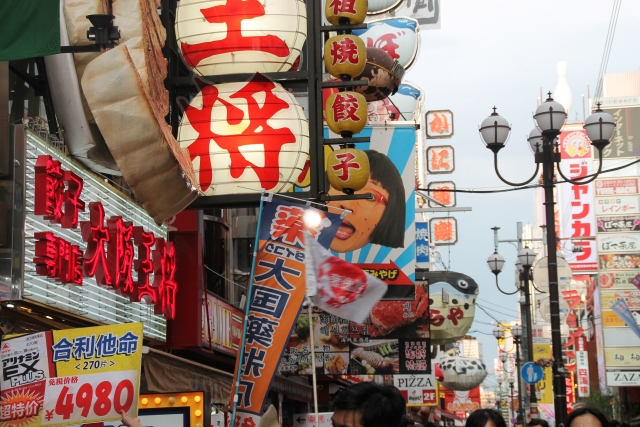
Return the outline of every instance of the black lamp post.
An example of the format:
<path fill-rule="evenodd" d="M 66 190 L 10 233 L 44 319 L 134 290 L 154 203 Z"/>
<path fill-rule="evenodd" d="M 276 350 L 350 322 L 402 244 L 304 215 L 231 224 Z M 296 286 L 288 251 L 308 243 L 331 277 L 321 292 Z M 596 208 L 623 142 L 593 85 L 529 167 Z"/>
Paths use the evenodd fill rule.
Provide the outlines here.
<path fill-rule="evenodd" d="M 497 159 L 498 153 L 505 145 L 511 129 L 506 119 L 497 114 L 494 106 L 494 112 L 483 121 L 479 130 L 484 143 L 494 154 L 494 167 L 497 175 L 505 183 L 511 186 L 523 186 L 537 178 L 540 165 L 544 168 L 542 174 L 545 197 L 545 217 L 547 226 L 555 224 L 554 209 L 554 188 L 556 183 L 554 179 L 555 167 L 561 160 L 559 146 L 556 140 L 568 116 L 563 107 L 552 99 L 549 92 L 549 98 L 537 108 L 534 118 L 537 126 L 530 134 L 528 140 L 535 156 L 536 170 L 531 178 L 521 183 L 513 183 L 503 178 L 499 172 Z M 553 384 L 556 425 L 564 424 L 567 415 L 565 371 L 562 359 L 562 348 L 559 311 L 559 297 L 556 248 L 558 243 L 556 234 L 551 227 L 547 235 L 549 285 L 553 362 Z M 560 167 L 556 169 L 566 182 L 578 185 L 583 185 L 595 180 L 602 170 L 602 149 L 609 144 L 615 128 L 615 121 L 611 115 L 603 111 L 599 108 L 587 118 L 584 127 L 593 147 L 598 148 L 599 164 L 598 171 L 592 175 L 573 180 L 564 176 Z"/>

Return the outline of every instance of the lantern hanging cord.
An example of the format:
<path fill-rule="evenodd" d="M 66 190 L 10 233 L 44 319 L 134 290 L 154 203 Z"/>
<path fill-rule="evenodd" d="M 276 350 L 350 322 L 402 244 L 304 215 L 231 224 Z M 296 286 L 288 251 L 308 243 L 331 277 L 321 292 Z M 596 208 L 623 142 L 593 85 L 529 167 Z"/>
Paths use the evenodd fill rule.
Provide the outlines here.
<path fill-rule="evenodd" d="M 329 208 L 337 210 L 343 212 L 345 215 L 352 212 L 351 210 L 337 207 L 328 205 L 322 203 L 314 202 L 294 197 L 285 195 L 280 193 L 268 192 L 264 192 L 266 198 L 270 195 L 296 201 L 296 202 L 308 205 L 314 205 L 324 209 L 325 208 Z M 240 188 L 246 189 L 254 191 L 264 191 L 262 190 L 257 190 L 249 187 L 237 186 Z"/>

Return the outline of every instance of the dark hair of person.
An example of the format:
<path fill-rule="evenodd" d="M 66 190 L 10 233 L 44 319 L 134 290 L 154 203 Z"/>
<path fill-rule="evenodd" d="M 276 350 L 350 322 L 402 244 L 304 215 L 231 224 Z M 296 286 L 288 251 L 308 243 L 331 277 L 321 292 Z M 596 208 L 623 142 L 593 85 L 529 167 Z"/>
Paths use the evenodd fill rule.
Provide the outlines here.
<path fill-rule="evenodd" d="M 390 385 L 381 385 L 370 382 L 365 382 L 354 385 L 341 391 L 336 397 L 333 402 L 334 410 L 344 410 L 355 411 L 361 413 L 361 422 L 364 427 L 400 427 L 406 410 L 406 406 L 405 401 L 398 389 Z"/>
<path fill-rule="evenodd" d="M 492 421 L 495 427 L 506 427 L 506 424 L 501 414 L 497 411 L 493 409 L 480 409 L 472 412 L 467 419 L 464 427 L 485 427 L 488 421 Z"/>
<path fill-rule="evenodd" d="M 577 418 L 584 415 L 588 414 L 592 415 L 598 419 L 602 427 L 609 427 L 609 422 L 604 414 L 599 410 L 595 408 L 591 407 L 581 407 L 571 412 L 568 416 L 565 423 L 565 427 L 571 427 L 571 423 Z"/>
<path fill-rule="evenodd" d="M 404 186 L 401 176 L 393 162 L 385 155 L 374 150 L 364 150 L 368 157 L 370 165 L 370 172 L 371 180 L 376 181 L 389 193 L 389 200 L 380 221 L 371 234 L 371 243 L 395 248 L 404 247 L 406 208 L 406 198 Z"/>
<path fill-rule="evenodd" d="M 609 427 L 623 427 L 623 423 L 621 421 L 614 419 L 613 419 L 609 421 Z"/>
<path fill-rule="evenodd" d="M 536 426 L 549 427 L 549 425 L 547 421 L 539 418 L 533 418 L 527 423 L 527 427 L 532 427 Z"/>

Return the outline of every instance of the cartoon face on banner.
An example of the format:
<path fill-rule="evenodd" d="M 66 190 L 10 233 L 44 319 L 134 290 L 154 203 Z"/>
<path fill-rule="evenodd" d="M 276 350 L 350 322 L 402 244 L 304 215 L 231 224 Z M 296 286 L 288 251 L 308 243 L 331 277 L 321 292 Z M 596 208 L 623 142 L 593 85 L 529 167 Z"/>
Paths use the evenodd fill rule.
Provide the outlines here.
<path fill-rule="evenodd" d="M 447 145 L 445 146 L 432 146 L 427 148 L 427 168 L 429 173 L 436 174 L 446 174 L 451 173 L 455 170 L 454 151 L 453 146 Z"/>
<path fill-rule="evenodd" d="M 463 274 L 449 271 L 427 272 L 429 283 L 431 334 L 432 344 L 436 345 L 452 343 L 464 336 L 471 326 L 475 313 L 475 306 L 479 289 L 477 283 L 470 277 Z"/>
<path fill-rule="evenodd" d="M 205 85 L 184 109 L 184 113 L 178 133 L 178 141 L 183 149 L 188 150 L 198 181 L 198 188 L 207 195 L 217 195 L 253 192 L 261 189 L 277 192 L 286 191 L 296 181 L 304 167 L 309 151 L 308 123 L 301 108 L 293 96 L 281 86 L 257 73 L 249 82 Z M 240 186 L 254 189 L 249 190 Z"/>
<path fill-rule="evenodd" d="M 444 378 L 440 383 L 449 389 L 459 391 L 468 391 L 480 385 L 487 375 L 486 365 L 481 361 L 475 358 L 467 357 L 453 356 L 440 359 L 439 364 L 440 368 L 443 372 Z"/>
<path fill-rule="evenodd" d="M 417 21 L 411 18 L 406 18 L 388 18 L 369 22 L 367 30 L 354 30 L 353 33 L 363 39 L 367 47 L 372 47 L 379 48 L 387 52 L 391 58 L 397 60 L 407 70 L 413 63 L 419 50 L 419 25 Z"/>
<path fill-rule="evenodd" d="M 282 0 L 275 2 L 260 0 L 181 0 L 177 6 L 175 30 L 178 47 L 186 64 L 198 75 L 204 76 L 239 73 L 289 71 L 294 63 L 299 58 L 302 47 L 306 39 L 306 7 L 302 0 Z"/>
<path fill-rule="evenodd" d="M 566 132 L 562 132 L 560 136 L 561 154 L 562 159 L 575 158 L 590 158 L 591 154 L 591 142 L 583 129 L 578 131 Z"/>
<path fill-rule="evenodd" d="M 393 260 L 412 281 L 415 267 L 414 193 L 415 129 L 411 126 L 373 128 L 368 126 L 360 133 L 353 137 L 370 136 L 372 143 L 358 145 L 366 154 L 369 160 L 370 172 L 368 183 L 355 194 L 374 194 L 374 200 L 349 200 L 329 203 L 329 205 L 351 210 L 344 219 L 330 248 L 342 258 L 354 263 L 362 264 L 366 263 L 387 264 Z M 343 194 L 338 190 L 330 187 L 329 195 Z"/>

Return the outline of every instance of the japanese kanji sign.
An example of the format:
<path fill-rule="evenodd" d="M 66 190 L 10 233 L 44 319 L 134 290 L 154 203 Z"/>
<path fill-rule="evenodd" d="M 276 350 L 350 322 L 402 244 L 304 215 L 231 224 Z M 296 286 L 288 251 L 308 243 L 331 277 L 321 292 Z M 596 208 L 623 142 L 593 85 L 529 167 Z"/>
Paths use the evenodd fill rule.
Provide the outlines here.
<path fill-rule="evenodd" d="M 448 174 L 453 172 L 455 168 L 454 154 L 454 150 L 452 146 L 447 145 L 445 146 L 432 146 L 427 148 L 427 169 L 430 174 Z"/>
<path fill-rule="evenodd" d="M 598 233 L 614 233 L 625 232 L 640 231 L 640 215 L 626 215 L 624 216 L 610 216 L 598 217 L 597 220 Z"/>
<path fill-rule="evenodd" d="M 235 425 L 239 427 L 253 427 L 258 425 L 264 402 L 279 364 L 282 353 L 291 333 L 305 296 L 305 259 L 304 236 L 305 230 L 323 246 L 328 248 L 341 222 L 339 215 L 318 210 L 304 205 L 274 199 L 264 205 L 258 231 L 259 240 L 255 265 L 252 294 L 250 294 L 244 346 L 244 359 L 241 364 L 239 358 L 236 362 L 236 376 L 240 370 L 239 388 L 232 395 L 238 395 Z M 304 216 L 306 210 L 314 210 L 322 219 L 314 228 L 305 225 Z"/>
<path fill-rule="evenodd" d="M 260 0 L 182 0 L 178 5 L 176 12 L 176 35 L 178 47 L 186 64 L 198 75 L 205 76 L 246 72 L 268 72 L 289 71 L 296 60 L 306 39 L 306 8 L 304 2 L 299 0 L 282 0 L 275 2 Z"/>
<path fill-rule="evenodd" d="M 610 196 L 630 194 L 638 194 L 638 178 L 617 178 L 615 179 L 606 179 L 596 180 L 595 183 L 596 196 Z"/>
<path fill-rule="evenodd" d="M 633 233 L 625 234 L 610 234 L 599 234 L 597 237 L 597 249 L 599 253 L 614 253 L 637 252 L 640 248 L 640 234 Z"/>
<path fill-rule="evenodd" d="M 37 158 L 35 168 L 34 215 L 50 221 L 50 231 L 34 232 L 35 248 L 33 261 L 36 274 L 52 279 L 61 284 L 82 285 L 85 278 L 94 277 L 98 285 L 114 289 L 117 293 L 128 296 L 131 302 L 145 301 L 154 305 L 154 312 L 172 320 L 175 313 L 175 300 L 178 289 L 175 273 L 177 268 L 175 248 L 172 243 L 128 221 L 119 216 L 106 217 L 103 203 L 97 200 L 86 205 L 82 198 L 83 180 L 74 172 L 62 169 L 61 162 L 48 155 L 42 155 Z M 73 244 L 65 238 L 59 237 L 57 229 L 78 229 L 72 237 L 83 242 L 83 247 Z M 89 221 L 78 221 L 79 215 L 86 207 L 89 212 Z M 137 272 L 137 281 L 132 275 Z"/>
<path fill-rule="evenodd" d="M 430 260 L 429 255 L 429 224 L 426 222 L 416 222 L 416 266 L 422 268 L 428 268 Z"/>
<path fill-rule="evenodd" d="M 3 374 L 1 381 L 2 394 L 0 426 L 32 425 L 37 426 L 58 426 L 120 419 L 123 410 L 132 417 L 137 414 L 140 368 L 142 353 L 142 335 L 143 325 L 139 323 L 126 324 L 36 333 L 3 340 L 1 355 Z"/>
<path fill-rule="evenodd" d="M 593 238 L 595 234 L 594 184 L 579 185 L 567 184 L 559 186 L 559 199 L 561 236 L 568 240 L 563 244 L 566 250 L 564 254 L 573 271 L 597 271 L 597 255 Z M 573 179 L 580 178 L 586 176 L 591 168 L 591 145 L 585 131 L 581 128 L 560 133 L 561 156 L 563 160 L 559 165 L 565 175 Z M 572 248 L 580 246 L 581 252 L 573 252 Z"/>
<path fill-rule="evenodd" d="M 624 195 L 626 196 L 602 197 L 597 197 L 595 200 L 595 211 L 596 215 L 629 214 L 640 213 L 640 204 L 639 197 L 635 195 L 634 196 Z"/>
<path fill-rule="evenodd" d="M 453 113 L 449 110 L 435 110 L 431 111 L 428 111 L 425 116 L 426 128 L 426 136 L 428 139 L 451 138 L 454 133 Z"/>
<path fill-rule="evenodd" d="M 603 158 L 610 158 L 635 157 L 640 156 L 640 141 L 637 136 L 640 135 L 640 107 L 633 107 L 631 108 L 608 108 L 604 110 L 613 116 L 616 123 L 616 127 L 612 138 L 609 145 L 603 149 Z"/>
<path fill-rule="evenodd" d="M 203 84 L 199 93 L 189 102 L 185 99 L 181 100 L 184 112 L 177 138 L 182 148 L 188 150 L 197 176 L 199 189 L 207 195 L 217 195 L 252 192 L 261 189 L 278 192 L 287 191 L 294 183 L 304 168 L 309 152 L 308 125 L 303 111 L 293 96 L 280 85 L 257 73 L 249 82 L 212 85 Z"/>
<path fill-rule="evenodd" d="M 458 242 L 457 227 L 457 220 L 453 217 L 444 217 L 442 218 L 432 218 L 429 222 L 431 238 L 431 242 L 436 245 L 452 245 Z"/>
<path fill-rule="evenodd" d="M 438 182 L 430 182 L 427 187 L 430 196 L 440 204 L 428 200 L 428 207 L 452 207 L 456 206 L 456 193 L 450 190 L 455 190 L 455 183 L 451 181 L 442 181 Z"/>

